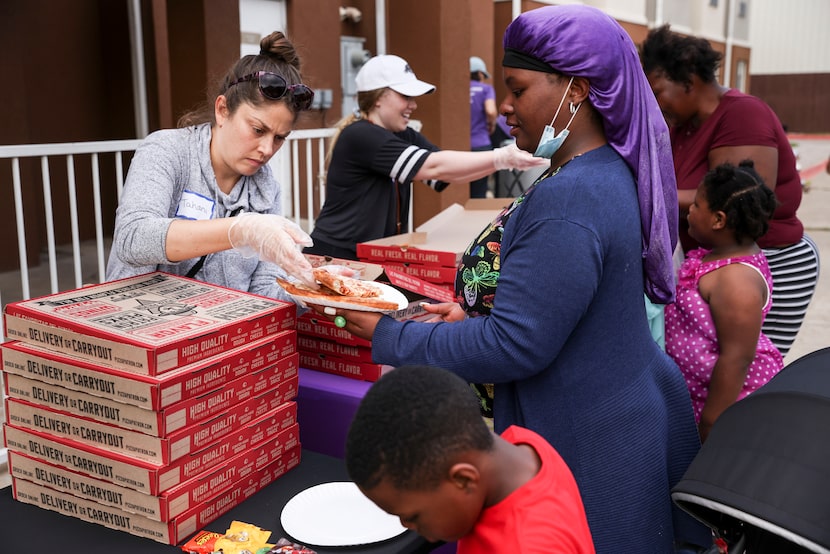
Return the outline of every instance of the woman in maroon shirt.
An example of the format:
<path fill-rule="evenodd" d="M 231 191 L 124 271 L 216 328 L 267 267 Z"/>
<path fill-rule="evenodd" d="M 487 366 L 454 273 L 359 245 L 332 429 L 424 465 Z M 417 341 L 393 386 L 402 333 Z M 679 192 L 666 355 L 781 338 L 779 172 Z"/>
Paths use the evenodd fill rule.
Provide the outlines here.
<path fill-rule="evenodd" d="M 725 162 L 735 165 L 746 159 L 752 159 L 757 172 L 773 191 L 779 204 L 770 222 L 769 231 L 757 241 L 768 259 L 774 282 L 772 307 L 764 322 L 763 330 L 784 356 L 788 352 L 802 323 L 818 279 L 819 263 L 817 247 L 805 233 L 796 213 L 801 201 L 802 188 L 793 151 L 782 125 L 773 110 L 760 99 L 720 85 L 715 78 L 722 56 L 704 39 L 684 36 L 673 32 L 665 25 L 650 32 L 640 48 L 641 60 L 650 84 L 670 128 L 680 211 L 680 241 L 685 252 L 699 245 L 689 236 L 686 215 L 699 185 L 707 171 Z"/>

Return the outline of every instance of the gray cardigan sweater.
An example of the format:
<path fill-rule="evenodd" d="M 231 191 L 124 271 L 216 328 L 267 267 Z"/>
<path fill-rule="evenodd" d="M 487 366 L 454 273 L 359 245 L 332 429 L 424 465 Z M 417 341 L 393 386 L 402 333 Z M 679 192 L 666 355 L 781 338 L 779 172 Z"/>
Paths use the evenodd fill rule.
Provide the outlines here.
<path fill-rule="evenodd" d="M 225 217 L 237 210 L 261 213 L 281 214 L 280 188 L 267 165 L 251 176 L 243 176 L 228 196 L 219 190 L 210 159 L 211 126 L 207 123 L 191 127 L 157 131 L 149 135 L 137 150 L 131 164 L 117 211 L 113 243 L 107 266 L 107 279 L 112 280 L 158 270 L 184 276 L 198 262 L 198 258 L 176 262 L 167 259 L 165 251 L 166 236 L 171 223 L 175 218 L 204 219 Z M 233 249 L 208 255 L 203 266 L 194 278 L 223 286 L 289 301 L 290 297 L 275 282 L 276 277 L 286 275 L 277 265 L 260 261 L 255 257 L 246 258 Z"/>

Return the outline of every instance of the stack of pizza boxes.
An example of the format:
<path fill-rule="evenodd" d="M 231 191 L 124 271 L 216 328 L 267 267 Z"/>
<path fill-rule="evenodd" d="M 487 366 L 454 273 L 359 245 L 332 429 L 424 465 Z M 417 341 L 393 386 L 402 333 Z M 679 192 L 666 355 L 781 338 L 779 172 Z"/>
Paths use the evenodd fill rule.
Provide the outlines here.
<path fill-rule="evenodd" d="M 313 310 L 308 310 L 298 318 L 297 325 L 300 366 L 304 368 L 334 374 L 365 381 L 375 381 L 392 367 L 372 362 L 371 342 L 355 336 L 344 329 L 338 327 L 328 318 L 319 316 Z M 425 301 L 431 301 L 430 297 L 424 295 L 425 290 L 431 288 L 431 284 L 391 268 L 387 272 L 385 267 L 378 264 L 311 255 L 305 255 L 314 268 L 327 265 L 344 266 L 355 272 L 354 276 L 362 280 L 377 281 L 392 286 L 402 292 L 408 302 L 395 312 L 388 312 L 388 315 L 401 320 L 422 318 L 426 316 L 421 304 Z"/>
<path fill-rule="evenodd" d="M 10 304 L 4 310 L 6 333 L 10 341 L 2 344 L 6 405 L 5 438 L 16 500 L 169 544 L 177 544 L 298 464 L 300 452 L 296 402 L 299 360 L 297 349 L 295 305 L 158 272 Z"/>
<path fill-rule="evenodd" d="M 297 338 L 301 367 L 314 370 L 366 381 L 376 381 L 388 368 L 371 360 L 371 343 L 335 326 L 330 320 L 320 317 L 310 310 L 297 319 Z"/>

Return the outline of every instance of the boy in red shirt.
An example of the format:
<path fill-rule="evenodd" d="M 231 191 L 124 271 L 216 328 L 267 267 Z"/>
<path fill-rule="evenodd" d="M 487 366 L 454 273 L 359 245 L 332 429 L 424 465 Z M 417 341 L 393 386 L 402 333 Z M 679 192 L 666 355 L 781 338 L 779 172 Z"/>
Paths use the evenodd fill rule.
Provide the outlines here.
<path fill-rule="evenodd" d="M 417 532 L 430 541 L 457 541 L 457 554 L 505 552 L 540 553 L 595 553 L 579 491 L 570 470 L 552 446 L 536 433 L 517 426 L 510 427 L 500 436 L 492 432 L 481 417 L 477 399 L 469 385 L 456 375 L 442 369 L 426 366 L 403 366 L 388 373 L 372 386 L 358 408 L 347 437 L 346 464 L 350 476 L 364 494 L 382 509 L 400 518 L 402 525 Z"/>

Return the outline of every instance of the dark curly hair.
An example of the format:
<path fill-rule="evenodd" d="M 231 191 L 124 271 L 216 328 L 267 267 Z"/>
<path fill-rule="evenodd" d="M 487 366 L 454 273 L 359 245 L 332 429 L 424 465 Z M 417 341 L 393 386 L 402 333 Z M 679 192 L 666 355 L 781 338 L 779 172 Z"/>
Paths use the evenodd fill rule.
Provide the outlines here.
<path fill-rule="evenodd" d="M 752 160 L 744 160 L 736 167 L 728 163 L 721 164 L 709 171 L 705 176 L 703 182 L 703 190 L 711 211 L 723 211 L 726 215 L 727 228 L 734 230 L 736 239 L 740 241 L 745 238 L 756 240 L 767 232 L 769 220 L 778 204 L 773 191 L 766 186 L 756 171 Z"/>
<path fill-rule="evenodd" d="M 692 76 L 696 74 L 703 83 L 712 83 L 716 81 L 716 73 L 722 59 L 722 54 L 714 50 L 709 42 L 702 38 L 681 35 L 670 30 L 670 26 L 666 24 L 650 31 L 645 39 L 639 46 L 640 57 L 645 73 L 662 72 L 669 80 L 688 86 L 692 84 Z"/>
<path fill-rule="evenodd" d="M 362 489 L 370 490 L 386 478 L 398 490 L 432 490 L 446 476 L 458 453 L 472 450 L 489 451 L 494 447 L 494 437 L 481 416 L 478 401 L 470 385 L 453 373 L 431 366 L 410 365 L 400 367 L 385 374 L 371 387 L 361 402 L 348 432 L 345 451 L 346 468 L 351 479 Z"/>

